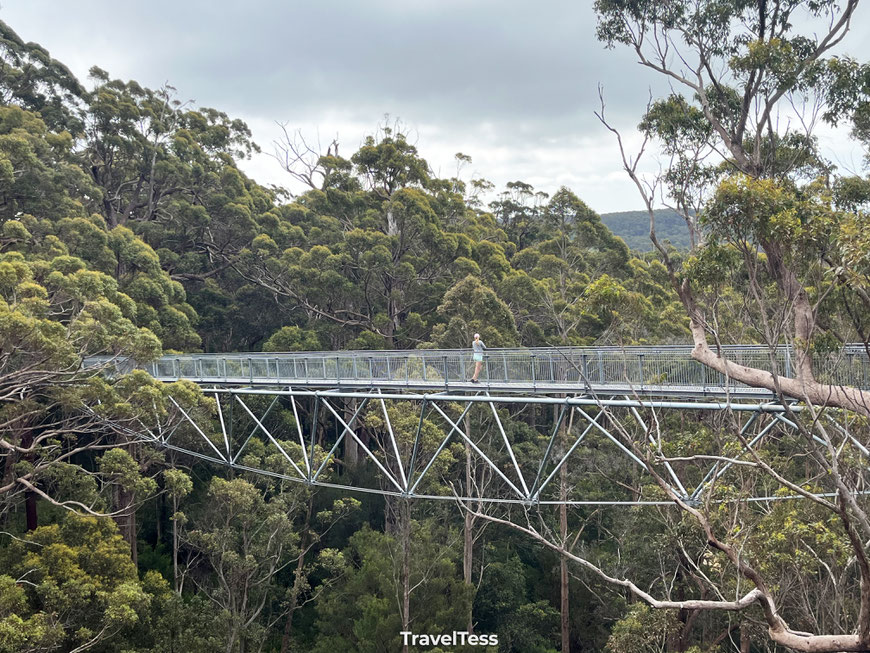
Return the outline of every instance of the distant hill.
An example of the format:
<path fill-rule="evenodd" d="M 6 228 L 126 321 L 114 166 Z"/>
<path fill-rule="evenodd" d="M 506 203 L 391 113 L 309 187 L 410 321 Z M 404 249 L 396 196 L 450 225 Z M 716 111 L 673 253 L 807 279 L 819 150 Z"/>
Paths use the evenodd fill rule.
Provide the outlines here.
<path fill-rule="evenodd" d="M 614 234 L 621 237 L 632 250 L 649 251 L 653 248 L 649 236 L 649 218 L 646 211 L 627 211 L 601 214 L 601 220 Z M 668 240 L 676 247 L 682 249 L 688 249 L 690 244 L 688 228 L 683 218 L 677 213 L 670 209 L 660 209 L 655 211 L 656 219 L 656 234 L 661 241 Z"/>

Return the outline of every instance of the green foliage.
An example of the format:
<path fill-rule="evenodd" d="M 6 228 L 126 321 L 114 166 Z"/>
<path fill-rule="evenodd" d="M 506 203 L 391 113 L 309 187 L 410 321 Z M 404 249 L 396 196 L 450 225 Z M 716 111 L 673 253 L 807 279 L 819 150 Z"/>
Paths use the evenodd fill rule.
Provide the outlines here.
<path fill-rule="evenodd" d="M 491 347 L 504 347 L 515 346 L 519 340 L 513 316 L 507 305 L 499 299 L 495 292 L 481 283 L 478 279 L 469 276 L 458 282 L 444 294 L 444 298 L 437 312 L 444 322 L 433 329 L 434 345 L 444 348 L 461 348 L 468 347 L 476 332 L 481 334 L 481 339 Z"/>
<path fill-rule="evenodd" d="M 298 534 L 292 530 L 290 516 L 293 511 L 294 497 L 281 494 L 269 496 L 244 479 L 225 480 L 216 476 L 209 485 L 206 505 L 201 505 L 193 520 L 194 527 L 190 528 L 184 537 L 190 547 L 201 554 L 212 571 L 202 590 L 224 613 L 227 646 L 232 650 L 242 642 L 261 642 L 266 634 L 257 618 L 277 591 L 276 574 L 290 559 L 298 542 Z"/>
<path fill-rule="evenodd" d="M 267 352 L 306 351 L 317 351 L 322 350 L 317 334 L 312 331 L 302 329 L 296 326 L 285 326 L 270 336 L 263 346 L 263 351 Z"/>
<path fill-rule="evenodd" d="M 0 551 L 4 575 L 0 576 L 0 650 L 10 653 L 23 650 L 70 650 L 77 646 L 93 646 L 135 627 L 149 613 L 151 597 L 140 584 L 126 544 L 111 520 L 67 514 L 61 523 L 41 527 L 29 534 L 26 540 L 14 540 Z"/>
<path fill-rule="evenodd" d="M 525 566 L 515 554 L 503 561 L 498 559 L 492 561 L 486 566 L 474 602 L 474 612 L 478 620 L 479 632 L 498 633 L 501 651 L 546 653 L 555 650 L 551 643 L 555 641 L 558 624 L 558 612 L 545 601 L 530 601 Z"/>
<path fill-rule="evenodd" d="M 350 537 L 344 556 L 347 567 L 342 583 L 327 589 L 318 605 L 317 636 L 313 652 L 328 652 L 342 650 L 354 650 L 362 653 L 400 649 L 402 624 L 396 597 L 400 593 L 393 570 L 394 561 L 399 553 L 398 542 L 389 534 L 376 532 L 365 526 Z M 430 522 L 414 522 L 412 526 L 411 581 L 415 589 L 411 595 L 414 633 L 449 633 L 455 630 L 463 630 L 470 598 L 469 591 L 457 574 L 456 552 L 443 527 Z"/>
<path fill-rule="evenodd" d="M 270 474 L 227 477 L 222 470 L 167 453 L 166 460 L 138 446 L 105 448 L 133 429 L 179 419 L 170 395 L 222 446 L 215 403 L 191 383 L 159 385 L 142 372 L 105 375 L 81 368 L 82 357 L 95 354 L 146 361 L 167 349 L 294 351 L 468 346 L 474 331 L 491 347 L 681 342 L 687 339 L 687 313 L 672 288 L 671 272 L 690 283 L 704 305 L 705 327 L 731 339 L 762 340 L 752 320 L 781 324 L 790 304 L 746 310 L 751 278 L 765 301 L 777 297 L 776 265 L 791 265 L 825 324 L 806 342 L 809 349 L 830 352 L 870 319 L 844 292 L 870 290 L 869 183 L 860 176 L 836 178 L 807 135 L 740 127 L 746 83 L 771 94 L 826 87 L 828 121 L 851 119 L 857 138 L 868 140 L 867 67 L 842 57 L 808 65 L 809 38 L 789 34 L 787 11 L 762 39 L 739 31 L 761 32 L 755 4 L 598 0 L 600 34 L 607 44 L 630 42 L 651 25 L 707 45 L 731 78 L 696 95 L 671 94 L 649 105 L 639 128 L 673 158 L 661 187 L 698 228 L 692 252 L 686 221 L 669 211 L 655 213 L 658 237 L 669 244 L 670 269 L 649 249 L 647 213 L 598 215 L 567 187 L 550 195 L 513 180 L 485 210 L 479 195 L 493 190 L 486 180 L 439 179 L 399 125 L 380 128 L 346 159 L 333 148 L 314 158 L 311 189 L 295 198 L 260 186 L 239 169 L 238 160 L 257 150 L 246 125 L 218 111 L 178 102 L 173 88 L 148 89 L 95 68 L 87 91 L 38 44 L 26 44 L 0 22 L 0 191 L 0 385 L 3 389 L 0 518 L 19 539 L 3 539 L 0 556 L 0 652 L 72 650 L 96 637 L 95 649 L 133 653 L 279 650 L 285 625 L 292 645 L 317 651 L 372 651 L 399 648 L 404 541 L 409 547 L 410 622 L 415 632 L 464 630 L 470 614 L 477 631 L 498 633 L 503 651 L 553 651 L 558 633 L 555 557 L 529 545 L 472 524 L 472 586 L 461 581 L 461 520 L 449 511 L 400 516 L 400 500 L 353 499 L 288 481 L 305 459 L 296 432 L 315 439 L 312 467 L 325 463 L 320 479 L 344 484 L 370 473 L 370 461 L 351 462 L 348 446 L 328 456 L 311 416 L 279 402 L 265 421 L 288 455 L 256 433 L 239 462 Z M 748 507 L 736 501 L 752 489 L 777 490 L 755 470 L 735 465 L 709 492 L 726 503 L 706 507 L 715 528 L 771 581 L 782 614 L 809 631 L 822 623 L 847 624 L 859 586 L 843 525 L 815 506 Z M 674 514 L 577 510 L 568 517 L 576 550 L 657 593 L 692 594 L 712 581 L 727 597 L 745 589 L 688 520 Z M 596 648 L 629 653 L 699 643 L 728 626 L 715 616 L 683 621 L 603 592 L 597 578 L 571 582 L 573 643 Z M 355 428 L 362 441 L 385 440 L 392 429 L 401 460 L 429 461 L 447 435 L 446 421 L 405 402 L 368 405 Z M 604 476 L 642 498 L 662 498 L 662 491 L 593 430 L 564 474 L 568 488 L 588 499 L 616 499 Z M 666 436 L 661 454 L 740 455 L 743 443 L 713 420 L 657 418 Z M 547 444 L 555 417 L 540 408 L 503 408 L 497 413 L 527 479 Z M 466 444 L 453 432 L 417 492 L 445 495 L 466 484 L 500 484 L 471 456 L 465 482 Z M 110 511 L 124 496 L 133 503 L 139 523 L 141 580 L 129 559 L 130 546 L 108 521 L 63 514 L 48 498 Z M 797 445 L 775 434 L 757 448 L 761 459 L 781 470 L 807 464 Z M 474 442 L 490 446 L 502 436 L 491 412 L 478 405 L 466 415 Z M 24 535 L 16 531 L 20 505 L 35 487 L 42 517 L 59 522 Z M 758 154 L 756 169 L 730 152 L 725 166 L 702 165 L 712 146 Z M 177 554 L 181 569 L 175 593 L 154 569 L 170 570 Z M 171 433 L 179 447 L 203 437 L 184 423 Z M 680 476 L 701 482 L 702 465 L 681 460 Z M 253 428 L 239 412 L 221 415 L 234 428 Z M 507 452 L 496 448 L 492 460 L 513 475 Z M 830 2 L 803 3 L 812 14 L 825 14 Z M 543 498 L 557 497 L 562 479 L 553 479 Z M 250 407 L 261 416 L 269 405 L 254 397 Z M 392 455 L 379 462 L 398 473 Z M 555 533 L 552 514 L 539 517 Z"/>
<path fill-rule="evenodd" d="M 611 635 L 607 643 L 607 650 L 613 653 L 654 653 L 668 650 L 668 640 L 676 633 L 679 626 L 675 611 L 656 610 L 644 604 L 638 603 L 633 606 L 625 617 L 615 624 Z"/>
<path fill-rule="evenodd" d="M 25 43 L 9 25 L 0 20 L 0 56 L 4 63 L 0 77 L 0 87 L 3 91 L 3 102 L 14 104 L 40 115 L 53 131 L 66 131 L 77 136 L 83 128 L 77 110 L 80 98 L 84 95 L 83 87 L 65 65 L 51 57 L 46 49 L 33 42 Z"/>

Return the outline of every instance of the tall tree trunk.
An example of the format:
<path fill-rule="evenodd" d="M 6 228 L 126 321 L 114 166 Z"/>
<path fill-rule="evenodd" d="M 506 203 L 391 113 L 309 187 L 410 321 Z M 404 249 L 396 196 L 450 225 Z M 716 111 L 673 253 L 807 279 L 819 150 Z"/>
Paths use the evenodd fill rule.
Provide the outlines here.
<path fill-rule="evenodd" d="M 177 594 L 181 595 L 181 588 L 179 583 L 178 564 L 178 552 L 179 548 L 178 544 L 179 540 L 178 535 L 178 526 L 176 516 L 178 512 L 178 498 L 173 495 L 172 500 L 173 515 L 172 519 L 173 525 L 172 529 L 173 549 L 173 584 L 174 590 Z"/>
<path fill-rule="evenodd" d="M 568 653 L 570 649 L 570 620 L 569 597 L 569 581 L 567 560 L 564 556 L 560 556 L 560 586 L 561 602 L 560 606 L 561 614 L 561 635 L 562 653 Z M 567 513 L 567 506 L 563 502 L 560 506 L 560 536 L 562 542 L 566 542 L 568 530 Z M 567 498 L 567 490 L 565 464 L 560 471 L 560 500 L 564 502 Z"/>
<path fill-rule="evenodd" d="M 410 548 L 411 530 L 410 505 L 408 500 L 402 500 L 400 505 L 401 517 L 402 574 L 402 631 L 409 631 L 410 617 L 410 595 L 411 591 L 410 574 Z M 408 643 L 403 639 L 402 653 L 408 653 Z"/>
<path fill-rule="evenodd" d="M 117 485 L 114 493 L 115 509 L 120 513 L 114 518 L 122 536 L 130 547 L 132 561 L 138 568 L 137 536 L 138 532 L 137 521 L 137 510 L 135 493 Z M 131 456 L 137 463 L 139 462 L 138 449 L 136 445 L 119 440 L 115 444 L 119 446 L 127 446 Z M 139 472 L 144 473 L 146 469 L 139 465 Z"/>
<path fill-rule="evenodd" d="M 473 530 L 474 522 L 471 512 L 470 502 L 465 512 L 464 519 L 463 575 L 464 581 L 470 587 L 472 583 L 473 553 Z M 470 497 L 472 481 L 472 463 L 470 446 L 466 440 L 465 445 L 466 461 L 465 478 L 466 492 Z M 473 632 L 473 611 L 471 603 L 468 612 L 468 623 L 467 628 L 468 632 Z M 466 413 L 464 426 L 466 433 L 470 433 L 470 418 Z"/>
<path fill-rule="evenodd" d="M 38 515 L 36 499 L 37 499 L 36 494 L 29 490 L 25 492 L 25 503 L 26 525 L 27 531 L 34 531 L 38 526 Z"/>
<path fill-rule="evenodd" d="M 25 492 L 25 504 L 26 528 L 28 532 L 35 530 L 38 526 L 37 496 L 33 491 L 29 490 Z M 26 448 L 33 446 L 34 435 L 31 429 L 26 428 L 21 439 L 21 447 Z M 25 459 L 32 462 L 34 458 L 33 453 L 25 455 Z"/>
<path fill-rule="evenodd" d="M 560 556 L 560 598 L 561 626 L 561 653 L 570 653 L 570 626 L 569 581 L 567 561 L 566 556 Z M 560 541 L 567 547 L 568 528 L 567 507 L 565 502 L 567 498 L 567 464 L 563 464 L 560 469 L 560 516 Z M 562 456 L 568 451 L 567 441 L 573 421 L 573 410 L 567 426 L 563 423 L 561 430 L 561 444 Z M 558 419 L 558 415 L 555 415 L 554 419 Z"/>
<path fill-rule="evenodd" d="M 155 539 L 155 549 L 161 540 L 163 535 L 162 522 L 162 515 L 164 514 L 165 500 L 165 496 L 161 493 L 155 502 L 156 521 L 155 530 L 156 528 Z"/>
<path fill-rule="evenodd" d="M 281 653 L 287 653 L 290 649 L 293 618 L 298 606 L 298 601 L 301 591 L 304 576 L 303 572 L 304 568 L 305 552 L 310 540 L 310 521 L 313 509 L 313 495 L 309 497 L 305 519 L 302 530 L 300 545 L 300 553 L 294 575 L 294 581 L 291 590 L 290 603 L 282 637 Z"/>
<path fill-rule="evenodd" d="M 740 629 L 740 653 L 750 653 L 751 638 L 749 634 L 748 628 L 746 624 L 741 624 Z"/>
<path fill-rule="evenodd" d="M 138 568 L 137 541 L 137 520 L 136 511 L 134 506 L 135 500 L 133 493 L 123 488 L 118 487 L 115 492 L 116 502 L 116 509 L 124 511 L 115 518 L 121 534 L 130 547 L 132 561 Z"/>

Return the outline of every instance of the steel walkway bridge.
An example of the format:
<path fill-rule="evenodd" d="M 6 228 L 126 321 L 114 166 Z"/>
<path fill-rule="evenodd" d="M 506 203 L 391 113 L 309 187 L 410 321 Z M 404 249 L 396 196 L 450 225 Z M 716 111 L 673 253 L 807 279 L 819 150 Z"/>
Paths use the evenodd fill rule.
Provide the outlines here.
<path fill-rule="evenodd" d="M 729 501 L 728 491 L 752 484 L 754 501 L 794 497 L 756 469 L 753 452 L 808 431 L 798 424 L 807 408 L 800 401 L 736 383 L 692 360 L 690 346 L 489 349 L 477 384 L 470 382 L 474 367 L 470 351 L 444 350 L 203 354 L 167 355 L 143 367 L 153 377 L 164 382 L 191 381 L 211 400 L 208 411 L 183 405 L 170 395 L 176 413 L 157 428 L 129 434 L 177 454 L 202 459 L 243 472 L 255 472 L 304 484 L 385 495 L 491 503 L 598 505 L 674 505 L 651 474 L 666 480 L 667 488 L 688 502 Z M 850 346 L 815 358 L 816 375 L 823 382 L 868 388 L 870 362 L 863 347 Z M 737 345 L 722 348 L 722 355 L 735 362 L 787 377 L 793 373 L 790 348 Z M 866 444 L 850 432 L 848 417 L 832 411 L 821 419 L 814 415 L 811 440 L 824 448 L 847 446 L 870 458 Z M 688 423 L 690 428 L 706 428 L 715 444 L 725 450 L 675 451 L 673 443 Z M 812 487 L 817 495 L 833 492 L 808 470 L 808 478 L 793 478 L 794 485 Z M 85 363 L 128 371 L 123 362 L 94 357 Z M 623 462 L 614 466 L 612 453 L 619 453 Z"/>
<path fill-rule="evenodd" d="M 481 389 L 489 391 L 540 394 L 567 393 L 593 393 L 599 396 L 625 395 L 712 397 L 773 397 L 769 392 L 744 386 L 708 369 L 691 358 L 691 348 L 686 346 L 665 347 L 492 349 L 485 354 L 479 385 L 470 383 L 474 365 L 469 351 L 452 350 L 363 351 L 170 355 L 148 364 L 144 368 L 155 378 L 166 381 L 186 379 L 202 384 L 266 386 L 283 385 L 310 388 L 337 388 L 350 389 L 373 388 L 430 391 L 467 391 Z M 851 346 L 835 354 L 817 358 L 816 366 L 820 381 L 866 388 L 870 379 L 870 365 L 863 347 Z M 749 367 L 766 369 L 786 377 L 792 376 L 791 349 L 784 346 L 772 351 L 764 346 L 725 346 L 722 353 L 731 360 Z"/>

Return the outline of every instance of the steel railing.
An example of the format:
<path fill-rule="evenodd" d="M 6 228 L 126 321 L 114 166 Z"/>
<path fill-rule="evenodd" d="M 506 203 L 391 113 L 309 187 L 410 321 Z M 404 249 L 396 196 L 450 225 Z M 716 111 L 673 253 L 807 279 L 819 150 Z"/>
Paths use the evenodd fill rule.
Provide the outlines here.
<path fill-rule="evenodd" d="M 141 367 L 157 379 L 168 381 L 182 379 L 210 383 L 243 383 L 348 384 L 437 386 L 469 381 L 475 367 L 469 350 L 426 350 L 203 354 L 166 355 Z M 690 346 L 663 346 L 659 347 L 635 347 L 492 349 L 486 351 L 480 376 L 481 383 L 529 387 L 565 385 L 584 387 L 630 386 L 641 389 L 647 386 L 708 388 L 745 387 L 693 360 Z M 863 347 L 850 345 L 838 351 L 815 356 L 814 366 L 818 381 L 867 388 L 870 377 L 870 363 Z M 736 363 L 786 376 L 794 374 L 792 349 L 783 345 L 774 349 L 752 345 L 733 345 L 722 348 L 724 355 Z M 128 361 L 114 361 L 115 367 L 122 371 L 133 367 Z M 112 359 L 93 357 L 86 364 L 100 364 Z"/>

